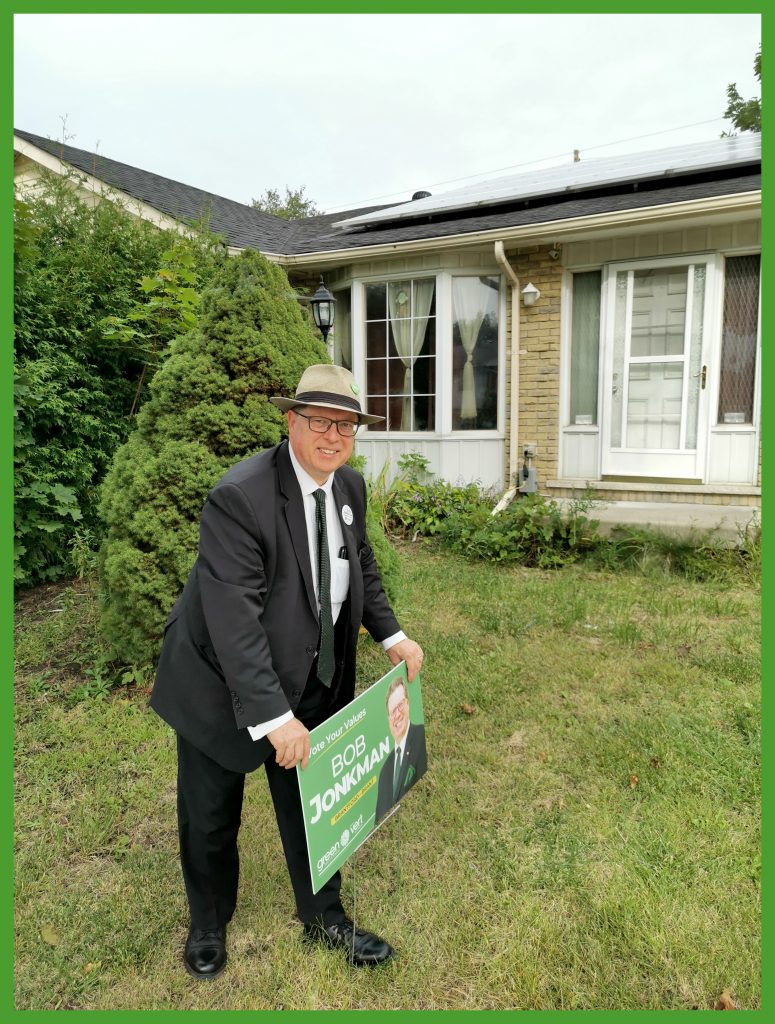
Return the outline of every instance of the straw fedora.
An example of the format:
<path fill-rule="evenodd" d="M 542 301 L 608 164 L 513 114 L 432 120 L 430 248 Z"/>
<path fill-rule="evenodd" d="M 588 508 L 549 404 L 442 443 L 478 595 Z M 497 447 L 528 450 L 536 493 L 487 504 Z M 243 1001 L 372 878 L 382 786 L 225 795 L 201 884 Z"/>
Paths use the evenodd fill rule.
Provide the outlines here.
<path fill-rule="evenodd" d="M 360 398 L 361 389 L 350 372 L 342 367 L 329 364 L 316 364 L 307 368 L 302 375 L 293 399 L 276 396 L 270 396 L 269 401 L 284 412 L 309 405 L 357 413 L 360 423 L 369 424 L 383 421 L 384 417 L 367 414 L 363 411 Z"/>

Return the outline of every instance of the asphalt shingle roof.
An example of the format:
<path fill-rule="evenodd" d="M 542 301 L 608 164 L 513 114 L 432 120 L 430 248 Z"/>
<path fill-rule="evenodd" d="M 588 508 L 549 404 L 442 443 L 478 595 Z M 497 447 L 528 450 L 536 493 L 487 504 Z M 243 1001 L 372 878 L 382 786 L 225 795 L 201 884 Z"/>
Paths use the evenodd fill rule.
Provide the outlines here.
<path fill-rule="evenodd" d="M 269 252 L 283 252 L 289 231 L 289 222 L 246 205 L 94 153 L 51 140 L 23 131 L 15 130 L 16 135 L 76 168 L 184 223 L 201 220 L 203 216 L 209 216 L 210 230 L 225 236 L 231 246 L 259 248 Z"/>
<path fill-rule="evenodd" d="M 568 193 L 508 202 L 499 206 L 457 211 L 398 222 L 385 222 L 359 231 L 333 227 L 336 222 L 385 207 L 374 207 L 289 221 L 214 194 L 96 154 L 18 130 L 14 134 L 79 169 L 181 221 L 196 221 L 209 212 L 211 230 L 225 236 L 229 244 L 287 256 L 359 248 L 533 225 L 550 224 L 557 221 L 753 191 L 761 188 L 760 164 L 756 163 L 738 168 L 672 176 L 641 183 L 633 182 L 580 193 Z"/>

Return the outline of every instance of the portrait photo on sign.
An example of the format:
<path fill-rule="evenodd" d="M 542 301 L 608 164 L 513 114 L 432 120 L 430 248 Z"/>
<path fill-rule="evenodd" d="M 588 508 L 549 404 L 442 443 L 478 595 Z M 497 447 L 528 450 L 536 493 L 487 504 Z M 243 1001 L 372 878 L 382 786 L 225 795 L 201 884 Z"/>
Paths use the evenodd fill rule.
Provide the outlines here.
<path fill-rule="evenodd" d="M 388 688 L 386 699 L 386 715 L 391 738 L 391 751 L 379 773 L 376 812 L 376 819 L 378 823 L 427 770 L 425 731 L 421 712 L 412 721 L 412 686 L 407 684 L 404 678 L 396 677 Z"/>

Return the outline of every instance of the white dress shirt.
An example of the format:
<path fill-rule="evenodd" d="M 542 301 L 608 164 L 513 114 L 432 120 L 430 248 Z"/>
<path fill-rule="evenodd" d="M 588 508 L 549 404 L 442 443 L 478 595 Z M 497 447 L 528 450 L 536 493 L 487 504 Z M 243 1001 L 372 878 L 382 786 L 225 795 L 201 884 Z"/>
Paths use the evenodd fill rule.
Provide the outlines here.
<path fill-rule="evenodd" d="M 332 620 L 336 622 L 349 591 L 349 560 L 337 557 L 344 544 L 344 539 L 338 510 L 333 499 L 333 474 L 322 484 L 318 484 L 300 465 L 289 441 L 289 454 L 303 497 L 312 575 L 319 611 L 318 578 L 318 536 L 314 492 L 320 488 L 326 495 L 326 521 L 331 571 L 331 598 Z M 294 717 L 290 710 L 284 714 L 267 722 L 247 727 L 251 737 L 255 742 Z M 387 650 L 407 637 L 402 630 L 382 641 L 383 650 Z"/>

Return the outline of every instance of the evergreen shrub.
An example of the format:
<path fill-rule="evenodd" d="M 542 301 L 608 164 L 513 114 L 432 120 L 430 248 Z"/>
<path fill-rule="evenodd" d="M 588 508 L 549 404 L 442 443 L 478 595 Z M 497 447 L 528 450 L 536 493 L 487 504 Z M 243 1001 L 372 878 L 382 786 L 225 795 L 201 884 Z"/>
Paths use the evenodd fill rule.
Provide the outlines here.
<path fill-rule="evenodd" d="M 163 303 L 151 288 L 155 273 L 179 273 L 165 262 L 165 252 L 173 249 L 185 265 L 180 269 L 191 292 L 221 257 L 209 235 L 187 240 L 133 217 L 109 199 L 94 206 L 85 204 L 77 193 L 78 178 L 44 173 L 33 195 L 14 204 L 14 360 L 15 582 L 26 586 L 73 571 L 72 547 L 98 535 L 100 527 L 97 511 L 99 487 L 117 447 L 127 439 L 132 421 L 129 415 L 141 397 L 142 381 L 149 379 L 148 346 L 160 352 L 166 344 L 163 325 L 173 322 L 175 311 L 166 290 Z M 134 332 L 106 332 L 105 324 L 122 324 L 141 310 L 145 318 Z M 180 286 L 173 299 L 195 303 Z"/>
<path fill-rule="evenodd" d="M 151 396 L 139 413 L 135 432 L 117 454 L 104 486 L 101 510 L 107 533 L 99 556 L 103 631 L 117 658 L 127 665 L 147 666 L 157 658 L 165 618 L 181 590 L 196 556 L 199 517 L 208 492 L 230 465 L 279 442 L 285 431 L 285 419 L 267 399 L 272 394 L 291 394 L 306 366 L 328 360 L 325 348 L 303 316 L 284 271 L 255 252 L 246 251 L 228 262 L 203 293 L 198 328 L 172 341 L 169 354 L 150 385 Z"/>

